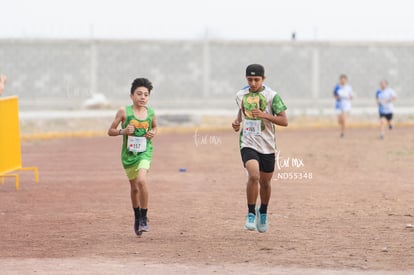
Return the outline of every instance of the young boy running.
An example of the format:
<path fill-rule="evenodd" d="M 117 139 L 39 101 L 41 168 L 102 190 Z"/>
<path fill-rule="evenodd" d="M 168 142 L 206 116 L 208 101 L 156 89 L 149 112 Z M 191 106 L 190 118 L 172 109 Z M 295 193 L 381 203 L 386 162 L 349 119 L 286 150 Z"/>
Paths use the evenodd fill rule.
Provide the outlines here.
<path fill-rule="evenodd" d="M 392 123 L 394 109 L 393 102 L 396 98 L 396 94 L 392 88 L 388 84 L 387 80 L 382 80 L 380 83 L 380 89 L 376 93 L 376 98 L 379 110 L 380 124 L 380 139 L 384 139 L 385 130 L 385 126 L 388 122 L 388 127 L 390 130 L 393 128 Z"/>
<path fill-rule="evenodd" d="M 248 85 L 237 93 L 236 100 L 239 109 L 237 117 L 232 124 L 233 129 L 238 132 L 242 126 L 240 134 L 240 145 L 242 161 L 248 173 L 248 177 L 246 190 L 247 196 L 248 214 L 246 219 L 245 228 L 252 231 L 257 230 L 262 233 L 267 231 L 268 227 L 267 214 L 267 210 L 271 194 L 271 181 L 274 170 L 276 145 L 275 142 L 275 125 L 284 126 L 288 126 L 288 119 L 285 111 L 287 108 L 278 94 L 263 84 L 265 77 L 264 66 L 257 64 L 252 64 L 247 67 L 246 74 Z M 260 192 L 260 205 L 256 210 L 256 202 Z"/>
<path fill-rule="evenodd" d="M 108 131 L 108 136 L 117 136 L 122 135 L 123 141 L 121 155 L 122 164 L 128 177 L 131 189 L 131 199 L 135 217 L 134 228 L 135 233 L 138 237 L 144 232 L 150 231 L 147 223 L 148 193 L 146 179 L 147 171 L 149 170 L 152 158 L 152 139 L 155 135 L 157 130 L 156 120 L 153 109 L 146 106 L 153 86 L 151 82 L 145 78 L 138 78 L 133 81 L 130 92 L 130 97 L 133 104 L 119 109 Z M 121 122 L 121 129 L 117 128 Z"/>

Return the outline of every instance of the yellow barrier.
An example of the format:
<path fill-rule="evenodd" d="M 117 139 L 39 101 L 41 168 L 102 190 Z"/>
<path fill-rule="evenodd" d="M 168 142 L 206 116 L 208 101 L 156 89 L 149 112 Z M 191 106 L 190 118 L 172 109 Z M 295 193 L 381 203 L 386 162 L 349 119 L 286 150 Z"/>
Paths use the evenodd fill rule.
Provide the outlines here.
<path fill-rule="evenodd" d="M 15 179 L 16 190 L 19 190 L 19 175 L 15 173 L 11 174 L 10 173 L 15 171 L 30 170 L 34 170 L 35 181 L 39 183 L 38 168 L 36 167 L 22 167 L 20 140 L 20 134 L 18 112 L 18 96 L 12 96 L 10 97 L 0 98 L 0 183 L 4 184 L 4 177 L 14 177 Z"/>

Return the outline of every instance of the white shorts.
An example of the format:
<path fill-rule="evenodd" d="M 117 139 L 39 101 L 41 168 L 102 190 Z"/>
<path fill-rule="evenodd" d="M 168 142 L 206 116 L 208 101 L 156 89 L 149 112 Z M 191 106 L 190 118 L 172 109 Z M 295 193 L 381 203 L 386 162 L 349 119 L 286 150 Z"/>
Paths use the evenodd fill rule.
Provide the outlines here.
<path fill-rule="evenodd" d="M 349 113 L 351 110 L 351 108 L 336 108 L 335 110 L 337 115 L 339 115 L 343 113 Z"/>
<path fill-rule="evenodd" d="M 338 115 L 344 113 L 349 113 L 351 110 L 351 104 L 347 101 L 344 101 L 337 103 L 335 107 L 336 112 Z"/>

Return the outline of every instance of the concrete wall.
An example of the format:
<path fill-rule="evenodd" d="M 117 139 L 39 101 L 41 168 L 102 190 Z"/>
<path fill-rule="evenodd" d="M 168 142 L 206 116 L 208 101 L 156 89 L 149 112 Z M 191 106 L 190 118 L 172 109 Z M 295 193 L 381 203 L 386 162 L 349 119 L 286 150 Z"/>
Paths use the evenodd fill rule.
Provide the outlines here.
<path fill-rule="evenodd" d="M 297 41 L 283 42 L 197 41 L 177 41 L 67 40 L 63 41 L 47 40 L 0 40 L 0 71 L 9 77 L 5 93 L 19 95 L 22 110 L 45 109 L 78 109 L 83 101 L 94 92 L 105 94 L 114 106 L 129 104 L 129 92 L 130 84 L 135 77 L 146 76 L 153 81 L 155 88 L 150 103 L 155 107 L 169 109 L 221 109 L 234 108 L 234 96 L 237 90 L 245 85 L 244 70 L 248 63 L 261 63 L 266 67 L 268 79 L 267 84 L 279 92 L 290 108 L 333 108 L 332 90 L 340 73 L 347 73 L 357 96 L 353 105 L 364 107 L 375 107 L 373 98 L 379 82 L 382 78 L 386 78 L 399 95 L 399 105 L 409 109 L 413 104 L 414 74 L 414 43 L 357 43 L 301 42 Z"/>

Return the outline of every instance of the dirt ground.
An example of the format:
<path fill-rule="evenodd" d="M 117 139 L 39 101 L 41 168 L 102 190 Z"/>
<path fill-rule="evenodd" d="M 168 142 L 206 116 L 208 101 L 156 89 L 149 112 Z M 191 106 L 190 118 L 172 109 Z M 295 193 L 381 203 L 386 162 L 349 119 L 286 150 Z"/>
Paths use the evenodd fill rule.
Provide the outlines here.
<path fill-rule="evenodd" d="M 414 229 L 408 225 L 414 223 L 414 127 L 395 128 L 387 134 L 385 140 L 378 140 L 376 129 L 351 129 L 344 139 L 339 139 L 337 129 L 281 130 L 278 134 L 279 156 L 273 182 L 272 197 L 269 211 L 270 227 L 267 233 L 248 232 L 243 229 L 247 208 L 245 200 L 245 187 L 246 175 L 240 159 L 237 134 L 230 131 L 189 131 L 185 133 L 166 132 L 158 135 L 154 141 L 154 160 L 149 176 L 150 203 L 149 214 L 151 232 L 138 239 L 133 232 L 133 215 L 130 203 L 128 183 L 120 163 L 121 137 L 66 138 L 24 141 L 22 145 L 23 162 L 25 166 L 38 165 L 40 174 L 40 184 L 34 184 L 32 172 L 21 172 L 21 189 L 15 192 L 13 179 L 6 179 L 4 185 L 0 185 L 0 274 L 167 274 L 225 274 L 229 273 L 264 274 L 408 274 L 414 271 Z"/>

